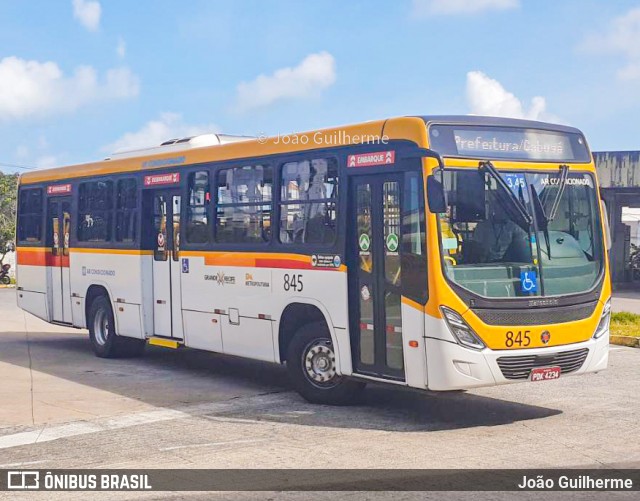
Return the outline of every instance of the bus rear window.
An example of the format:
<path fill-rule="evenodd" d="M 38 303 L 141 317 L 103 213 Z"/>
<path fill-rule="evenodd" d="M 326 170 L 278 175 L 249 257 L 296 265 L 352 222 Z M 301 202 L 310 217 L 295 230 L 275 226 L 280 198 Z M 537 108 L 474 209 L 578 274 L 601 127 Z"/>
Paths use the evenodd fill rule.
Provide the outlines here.
<path fill-rule="evenodd" d="M 43 200 L 43 191 L 40 187 L 32 189 L 25 189 L 20 192 L 19 208 L 18 213 L 18 240 L 22 243 L 38 243 L 42 241 Z"/>

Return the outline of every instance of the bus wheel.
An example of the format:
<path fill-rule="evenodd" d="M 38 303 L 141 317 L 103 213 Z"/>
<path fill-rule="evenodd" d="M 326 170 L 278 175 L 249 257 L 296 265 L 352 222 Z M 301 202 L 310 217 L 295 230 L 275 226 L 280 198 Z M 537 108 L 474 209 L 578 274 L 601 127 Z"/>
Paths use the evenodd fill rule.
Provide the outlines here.
<path fill-rule="evenodd" d="M 145 346 L 145 340 L 118 336 L 115 331 L 115 325 L 113 313 L 109 299 L 104 296 L 99 296 L 91 303 L 88 315 L 88 325 L 91 343 L 95 354 L 101 358 L 109 358 L 132 357 L 141 355 Z"/>
<path fill-rule="evenodd" d="M 288 348 L 287 359 L 287 368 L 289 376 L 296 391 L 311 403 L 342 405 L 353 403 L 355 396 L 364 388 L 366 384 L 337 375 L 335 354 L 328 330 L 324 322 L 316 322 L 301 327 L 294 336 Z"/>

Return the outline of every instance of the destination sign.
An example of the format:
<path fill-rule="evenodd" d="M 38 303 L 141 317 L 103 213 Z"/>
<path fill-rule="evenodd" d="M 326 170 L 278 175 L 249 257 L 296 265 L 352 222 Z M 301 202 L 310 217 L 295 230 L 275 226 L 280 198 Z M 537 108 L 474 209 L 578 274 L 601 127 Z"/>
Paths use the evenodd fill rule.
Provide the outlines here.
<path fill-rule="evenodd" d="M 591 159 L 583 138 L 580 134 L 532 129 L 498 127 L 432 126 L 430 130 L 430 138 L 431 148 L 444 155 L 485 159 L 511 159 L 545 161 L 587 162 Z"/>

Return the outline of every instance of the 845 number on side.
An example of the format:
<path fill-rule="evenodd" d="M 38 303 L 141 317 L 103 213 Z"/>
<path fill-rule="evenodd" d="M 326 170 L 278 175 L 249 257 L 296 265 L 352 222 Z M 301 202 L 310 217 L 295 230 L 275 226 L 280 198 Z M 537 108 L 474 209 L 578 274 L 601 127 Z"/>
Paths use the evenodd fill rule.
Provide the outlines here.
<path fill-rule="evenodd" d="M 290 291 L 292 290 L 296 292 L 302 292 L 304 287 L 302 278 L 302 274 L 284 274 L 284 280 L 283 287 L 285 291 Z"/>
<path fill-rule="evenodd" d="M 505 345 L 507 348 L 511 348 L 515 346 L 520 347 L 527 347 L 531 344 L 531 340 L 530 336 L 531 330 L 526 330 L 522 331 L 507 331 L 505 337 Z"/>

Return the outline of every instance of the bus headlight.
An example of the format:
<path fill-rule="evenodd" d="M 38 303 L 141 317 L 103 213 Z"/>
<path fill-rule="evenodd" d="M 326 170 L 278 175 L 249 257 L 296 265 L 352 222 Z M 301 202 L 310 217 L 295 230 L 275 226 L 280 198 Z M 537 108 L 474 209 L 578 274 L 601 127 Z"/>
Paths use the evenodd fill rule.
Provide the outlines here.
<path fill-rule="evenodd" d="M 611 315 L 611 298 L 605 304 L 601 318 L 599 323 L 593 335 L 593 339 L 598 339 L 609 330 L 610 321 Z"/>
<path fill-rule="evenodd" d="M 482 349 L 486 346 L 483 342 L 466 322 L 459 313 L 442 305 L 440 308 L 448 328 L 458 343 L 466 347 L 478 350 Z"/>

